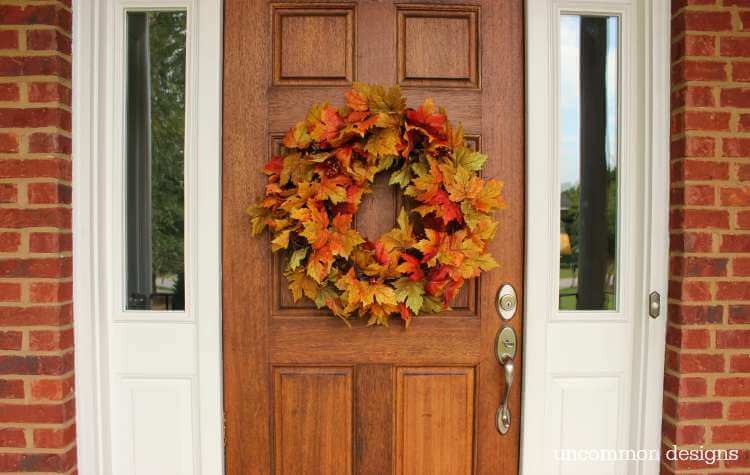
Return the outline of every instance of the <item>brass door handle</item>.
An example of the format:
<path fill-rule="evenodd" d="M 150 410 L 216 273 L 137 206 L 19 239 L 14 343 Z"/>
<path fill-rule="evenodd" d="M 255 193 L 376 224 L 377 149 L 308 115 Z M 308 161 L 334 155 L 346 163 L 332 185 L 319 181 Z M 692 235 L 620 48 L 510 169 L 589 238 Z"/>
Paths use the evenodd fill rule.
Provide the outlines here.
<path fill-rule="evenodd" d="M 516 352 L 516 335 L 514 330 L 510 327 L 503 327 L 498 333 L 496 341 L 496 355 L 499 362 L 502 366 L 504 374 L 504 393 L 501 405 L 498 410 L 496 416 L 496 423 L 498 432 L 502 435 L 506 434 L 509 430 L 511 423 L 511 412 L 509 406 L 509 401 L 510 393 L 514 378 L 514 364 L 513 360 Z"/>

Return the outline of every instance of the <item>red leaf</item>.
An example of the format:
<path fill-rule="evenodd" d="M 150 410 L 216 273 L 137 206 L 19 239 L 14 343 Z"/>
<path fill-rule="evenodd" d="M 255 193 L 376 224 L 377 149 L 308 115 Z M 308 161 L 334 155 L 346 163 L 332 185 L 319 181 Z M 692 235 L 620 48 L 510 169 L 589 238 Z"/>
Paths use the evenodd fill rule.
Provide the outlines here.
<path fill-rule="evenodd" d="M 406 115 L 407 123 L 423 129 L 431 135 L 437 138 L 444 138 L 445 134 L 446 116 L 442 114 L 434 112 L 434 106 L 431 100 L 427 99 L 416 111 L 412 109 L 406 109 Z"/>
<path fill-rule="evenodd" d="M 398 270 L 408 275 L 409 279 L 415 281 L 421 281 L 424 277 L 424 273 L 420 265 L 420 260 L 417 258 L 407 253 L 400 253 L 400 257 L 405 261 L 399 266 Z"/>
<path fill-rule="evenodd" d="M 408 308 L 404 302 L 400 302 L 402 303 L 399 303 L 399 310 L 402 320 L 408 323 L 411 319 L 413 315 L 412 311 Z"/>
<path fill-rule="evenodd" d="M 382 265 L 387 265 L 389 261 L 389 256 L 387 252 L 384 247 L 383 243 L 380 241 L 376 241 L 374 245 L 375 251 L 375 258 L 378 263 Z"/>
<path fill-rule="evenodd" d="M 267 162 L 264 167 L 264 172 L 269 175 L 280 175 L 283 168 L 283 158 L 280 156 L 273 156 L 272 159 Z"/>
<path fill-rule="evenodd" d="M 444 225 L 446 225 L 452 221 L 455 221 L 459 223 L 463 223 L 463 216 L 459 205 L 451 201 L 448 194 L 445 190 L 441 189 L 427 202 L 436 207 L 436 215 L 442 220 Z"/>

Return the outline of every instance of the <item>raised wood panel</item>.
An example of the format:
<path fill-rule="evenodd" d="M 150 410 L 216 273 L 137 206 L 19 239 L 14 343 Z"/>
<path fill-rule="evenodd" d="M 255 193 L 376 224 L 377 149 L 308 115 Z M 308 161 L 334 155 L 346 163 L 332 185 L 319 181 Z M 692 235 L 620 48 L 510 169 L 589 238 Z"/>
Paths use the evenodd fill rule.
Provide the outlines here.
<path fill-rule="evenodd" d="M 474 437 L 474 367 L 437 368 L 433 367 L 417 368 L 397 368 L 396 387 L 396 474 L 420 474 L 465 475 L 473 472 Z"/>
<path fill-rule="evenodd" d="M 315 4 L 275 4 L 273 8 L 273 31 L 274 85 L 334 85 L 349 84 L 354 80 L 355 24 L 355 13 L 354 6 L 350 4 L 333 4 L 329 5 Z"/>
<path fill-rule="evenodd" d="M 478 26 L 479 8 L 471 6 L 399 5 L 398 10 L 397 53 L 397 66 L 398 80 L 400 84 L 428 87 L 451 87 L 478 88 L 480 75 L 479 68 L 479 43 Z"/>
<path fill-rule="evenodd" d="M 353 424 L 353 377 L 351 368 L 329 368 L 277 367 L 274 371 L 274 393 L 275 473 L 279 475 L 321 474 L 334 475 L 352 474 Z"/>

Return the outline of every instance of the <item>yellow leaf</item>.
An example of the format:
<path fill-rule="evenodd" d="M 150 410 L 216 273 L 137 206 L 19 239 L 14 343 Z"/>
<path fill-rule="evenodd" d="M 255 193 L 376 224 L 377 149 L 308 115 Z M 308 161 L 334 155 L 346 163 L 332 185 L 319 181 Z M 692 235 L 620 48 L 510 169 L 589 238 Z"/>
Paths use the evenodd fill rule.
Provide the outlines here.
<path fill-rule="evenodd" d="M 377 129 L 369 137 L 364 147 L 365 151 L 379 157 L 390 155 L 398 155 L 399 151 L 397 147 L 400 143 L 401 139 L 397 130 L 392 128 L 383 128 Z"/>

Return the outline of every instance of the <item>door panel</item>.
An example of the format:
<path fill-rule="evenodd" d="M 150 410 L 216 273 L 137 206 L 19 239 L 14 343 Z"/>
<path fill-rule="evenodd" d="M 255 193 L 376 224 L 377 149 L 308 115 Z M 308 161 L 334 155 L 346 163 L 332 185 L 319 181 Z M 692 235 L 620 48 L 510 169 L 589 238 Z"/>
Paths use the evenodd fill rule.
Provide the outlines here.
<path fill-rule="evenodd" d="M 274 397 L 275 463 L 276 473 L 295 475 L 304 473 L 351 474 L 353 390 L 352 368 L 326 368 L 276 367 L 274 371 Z"/>
<path fill-rule="evenodd" d="M 508 434 L 501 436 L 496 429 L 495 413 L 500 405 L 503 388 L 501 368 L 494 356 L 494 340 L 501 323 L 493 303 L 500 284 L 511 283 L 522 299 L 524 189 L 523 148 L 523 46 L 522 1 L 393 3 L 389 1 L 248 3 L 240 0 L 226 0 L 224 61 L 223 256 L 225 399 L 228 473 L 300 473 L 415 474 L 518 473 L 519 382 L 511 389 L 511 408 L 516 416 Z M 451 312 L 415 318 L 408 330 L 395 320 L 388 328 L 368 328 L 363 321 L 352 321 L 351 328 L 307 302 L 293 303 L 282 272 L 282 258 L 271 255 L 269 241 L 251 238 L 243 209 L 263 192 L 262 166 L 278 148 L 281 136 L 317 101 L 341 105 L 344 94 L 354 81 L 402 86 L 409 105 L 415 107 L 428 97 L 447 110 L 450 120 L 463 124 L 469 145 L 489 155 L 484 177 L 503 179 L 509 207 L 498 214 L 501 232 L 489 248 L 502 267 L 466 284 Z M 356 214 L 356 228 L 372 240 L 394 226 L 403 198 L 381 178 Z M 509 323 L 521 337 L 521 308 Z"/>

